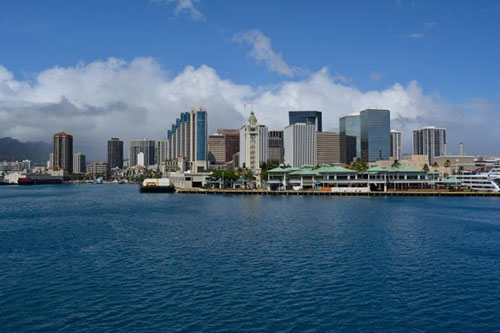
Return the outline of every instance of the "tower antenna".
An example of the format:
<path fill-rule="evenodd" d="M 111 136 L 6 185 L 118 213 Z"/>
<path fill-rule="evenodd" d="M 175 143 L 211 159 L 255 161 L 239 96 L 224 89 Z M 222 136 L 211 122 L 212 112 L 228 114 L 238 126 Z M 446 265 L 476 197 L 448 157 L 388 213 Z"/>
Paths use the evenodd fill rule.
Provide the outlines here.
<path fill-rule="evenodd" d="M 255 112 L 254 111 L 253 107 L 254 105 L 258 105 L 258 104 L 253 102 L 253 99 L 252 102 L 248 103 L 245 103 L 244 106 L 245 110 L 247 107 L 247 105 L 249 105 L 251 109 L 251 113 Z"/>

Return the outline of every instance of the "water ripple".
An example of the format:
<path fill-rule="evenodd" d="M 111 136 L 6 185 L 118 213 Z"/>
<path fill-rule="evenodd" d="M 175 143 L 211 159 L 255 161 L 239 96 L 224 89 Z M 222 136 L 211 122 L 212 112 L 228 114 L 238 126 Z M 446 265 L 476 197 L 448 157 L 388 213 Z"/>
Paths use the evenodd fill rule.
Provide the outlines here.
<path fill-rule="evenodd" d="M 232 332 L 423 331 L 445 331 L 492 332 L 500 328 L 500 206 L 497 198 L 346 198 L 205 196 L 187 195 L 140 195 L 135 186 L 83 186 L 45 186 L 0 188 L 0 331 L 5 332 L 17 331 L 156 332 Z"/>

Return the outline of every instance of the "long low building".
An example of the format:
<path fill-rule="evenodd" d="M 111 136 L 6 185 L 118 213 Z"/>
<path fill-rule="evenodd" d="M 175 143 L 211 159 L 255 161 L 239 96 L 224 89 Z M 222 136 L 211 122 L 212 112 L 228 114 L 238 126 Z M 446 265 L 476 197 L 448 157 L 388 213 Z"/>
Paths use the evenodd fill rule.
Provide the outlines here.
<path fill-rule="evenodd" d="M 436 172 L 427 172 L 409 167 L 387 168 L 375 166 L 363 172 L 358 172 L 354 170 L 346 168 L 336 164 L 331 165 L 324 165 L 317 168 L 306 167 L 302 168 L 284 167 L 278 167 L 268 171 L 268 178 L 265 185 L 268 190 L 287 190 L 291 189 L 300 190 L 312 189 L 326 191 L 378 191 L 419 189 L 434 188 L 439 179 L 439 174 Z"/>

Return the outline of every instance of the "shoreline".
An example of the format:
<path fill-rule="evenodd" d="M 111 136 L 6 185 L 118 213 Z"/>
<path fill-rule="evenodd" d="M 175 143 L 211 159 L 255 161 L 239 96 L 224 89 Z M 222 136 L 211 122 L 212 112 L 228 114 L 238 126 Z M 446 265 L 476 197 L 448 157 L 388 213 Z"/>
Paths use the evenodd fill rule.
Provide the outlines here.
<path fill-rule="evenodd" d="M 348 196 L 381 197 L 470 197 L 496 197 L 500 198 L 500 192 L 459 191 L 421 190 L 423 191 L 394 191 L 380 192 L 376 191 L 370 192 L 332 192 L 309 190 L 296 191 L 292 190 L 279 191 L 242 189 L 213 189 L 191 188 L 176 188 L 175 192 L 179 194 L 192 194 L 215 195 L 250 195 L 273 196 Z M 50 185 L 129 185 L 137 186 L 138 183 L 119 184 L 111 182 L 106 182 L 101 184 L 97 184 L 73 182 L 66 182 L 59 184 L 41 184 L 25 185 L 11 184 L 1 187 L 28 187 L 39 186 L 44 187 Z"/>
<path fill-rule="evenodd" d="M 290 196 L 353 196 L 375 196 L 379 197 L 388 196 L 401 196 L 438 197 L 496 197 L 500 198 L 500 192 L 483 192 L 465 191 L 461 192 L 437 191 L 399 191 L 377 192 L 336 192 L 314 191 L 295 191 L 291 190 L 283 191 L 255 190 L 240 190 L 218 189 L 179 188 L 176 188 L 176 192 L 180 194 L 195 194 L 228 195 L 232 194 L 239 195 L 264 195 L 275 196 L 279 195 Z"/>

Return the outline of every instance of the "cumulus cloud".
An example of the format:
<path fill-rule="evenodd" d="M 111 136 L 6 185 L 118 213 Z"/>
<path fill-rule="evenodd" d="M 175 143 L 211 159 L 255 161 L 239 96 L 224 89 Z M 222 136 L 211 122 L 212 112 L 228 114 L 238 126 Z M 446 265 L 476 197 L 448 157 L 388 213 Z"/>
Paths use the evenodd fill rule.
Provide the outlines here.
<path fill-rule="evenodd" d="M 199 2 L 201 0 L 153 0 L 151 1 L 155 3 L 166 4 L 171 4 L 175 5 L 175 14 L 177 15 L 181 13 L 185 12 L 189 14 L 192 20 L 199 20 L 203 19 L 203 14 L 196 8 L 195 3 Z"/>
<path fill-rule="evenodd" d="M 306 72 L 303 69 L 290 67 L 284 60 L 282 55 L 274 51 L 272 47 L 272 43 L 271 39 L 258 30 L 255 29 L 247 31 L 239 32 L 233 36 L 233 41 L 241 43 L 245 43 L 251 46 L 251 50 L 248 55 L 253 58 L 259 63 L 264 63 L 270 71 L 289 77 L 291 77 L 297 74 Z"/>
<path fill-rule="evenodd" d="M 499 106 L 480 99 L 473 100 L 461 105 L 452 104 L 435 95 L 425 94 L 416 80 L 404 85 L 397 83 L 384 90 L 363 91 L 339 81 L 326 67 L 299 80 L 286 80 L 273 86 L 252 86 L 236 83 L 220 77 L 215 69 L 206 66 L 194 67 L 188 66 L 182 71 L 171 77 L 154 58 L 137 58 L 129 62 L 113 58 L 103 61 L 77 64 L 73 67 L 55 67 L 44 70 L 36 74 L 33 80 L 16 80 L 10 71 L 0 65 L 0 136 L 9 136 L 24 140 L 40 140 L 51 142 L 52 134 L 63 129 L 74 135 L 75 151 L 87 153 L 90 160 L 105 159 L 106 140 L 111 137 L 120 137 L 128 144 L 129 140 L 141 138 L 163 139 L 166 131 L 180 113 L 194 107 L 204 106 L 209 114 L 209 128 L 212 133 L 218 128 L 240 128 L 249 112 L 243 105 L 251 100 L 258 104 L 254 108 L 259 121 L 272 129 L 282 129 L 287 123 L 289 110 L 314 109 L 323 111 L 324 130 L 338 130 L 338 117 L 372 107 L 391 109 L 392 127 L 402 131 L 406 150 L 410 152 L 411 130 L 426 125 L 447 126 L 450 151 L 462 141 L 466 144 L 467 151 L 478 153 L 498 153 L 499 142 L 491 139 L 491 133 L 495 133 L 500 125 L 498 118 Z"/>

